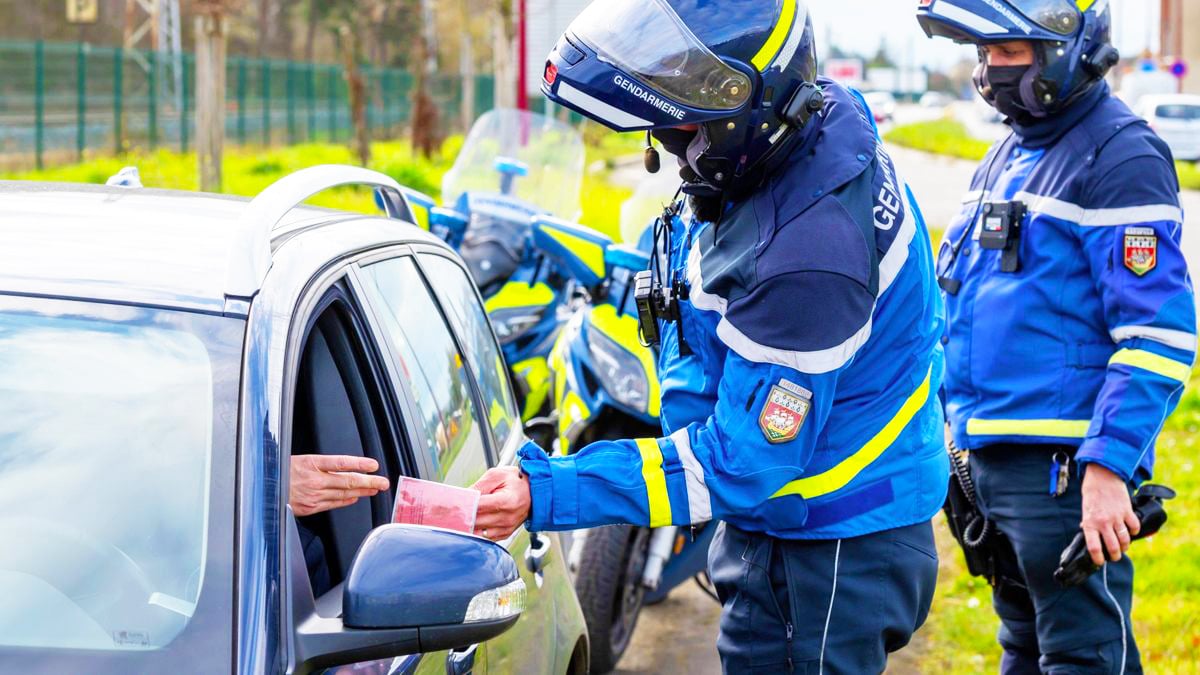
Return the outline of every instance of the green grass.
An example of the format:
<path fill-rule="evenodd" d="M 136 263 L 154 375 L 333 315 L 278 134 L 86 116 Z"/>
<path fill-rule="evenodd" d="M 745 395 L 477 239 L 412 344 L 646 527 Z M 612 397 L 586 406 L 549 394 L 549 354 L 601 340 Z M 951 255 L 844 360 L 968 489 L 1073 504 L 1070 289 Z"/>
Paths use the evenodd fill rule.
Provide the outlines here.
<path fill-rule="evenodd" d="M 1158 459 L 1154 481 L 1175 488 L 1181 497 L 1168 503 L 1170 520 L 1161 533 L 1149 540 L 1136 542 L 1131 550 L 1136 566 L 1133 618 L 1135 635 L 1147 672 L 1166 674 L 1196 673 L 1200 665 L 1200 558 L 1200 508 L 1195 497 L 1200 491 L 1200 388 L 1200 379 L 1196 379 L 1164 430 L 1157 444 Z M 1000 650 L 994 638 L 999 624 L 991 609 L 990 587 L 981 579 L 968 576 L 961 555 L 939 515 L 937 526 L 941 565 L 938 588 L 930 618 L 914 643 L 922 673 L 970 673 L 997 672 Z"/>
<path fill-rule="evenodd" d="M 984 158 L 991 144 L 985 141 L 971 137 L 964 125 L 950 118 L 944 118 L 938 120 L 915 123 L 896 127 L 885 135 L 885 140 L 902 146 L 936 154 L 945 155 L 978 162 Z M 1190 162 L 1175 162 L 1181 189 L 1200 190 L 1200 166 Z"/>
<path fill-rule="evenodd" d="M 974 161 L 982 160 L 991 146 L 989 142 L 973 138 L 962 124 L 950 118 L 943 118 L 937 120 L 921 122 L 896 127 L 885 135 L 885 140 L 903 146 L 936 154 L 947 155 Z"/>
<path fill-rule="evenodd" d="M 198 190 L 196 154 L 160 150 L 153 152 L 136 152 L 120 157 L 96 157 L 84 162 L 35 171 L 0 173 L 0 179 L 97 183 L 103 183 L 124 166 L 137 165 L 143 184 L 148 187 L 188 190 Z M 225 152 L 223 193 L 252 197 L 286 174 L 305 167 L 324 163 L 358 164 L 347 146 L 334 144 L 314 143 L 281 148 L 231 148 Z M 436 156 L 429 160 L 416 157 L 406 142 L 381 142 L 372 144 L 372 168 L 391 176 L 402 184 L 436 197 L 440 196 L 442 175 L 450 168 L 463 142 L 461 135 L 447 140 Z M 607 168 L 585 174 L 581 197 L 584 223 L 618 239 L 620 203 L 631 193 L 628 189 L 613 187 L 607 183 Z M 314 205 L 372 214 L 377 212 L 370 190 L 356 188 L 342 188 L 322 193 L 308 202 Z M 588 148 L 589 161 L 628 153 L 627 142 L 610 133 Z"/>

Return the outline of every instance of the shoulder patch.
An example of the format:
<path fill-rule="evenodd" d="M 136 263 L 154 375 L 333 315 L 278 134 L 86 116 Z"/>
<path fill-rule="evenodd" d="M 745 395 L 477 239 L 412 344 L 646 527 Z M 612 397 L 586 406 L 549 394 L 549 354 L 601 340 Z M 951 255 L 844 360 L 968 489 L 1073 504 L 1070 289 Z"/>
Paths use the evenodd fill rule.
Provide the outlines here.
<path fill-rule="evenodd" d="M 1153 270 L 1157 264 L 1157 250 L 1158 242 L 1155 229 L 1147 227 L 1129 227 L 1125 229 L 1124 242 L 1124 265 L 1137 276 L 1143 276 Z"/>
<path fill-rule="evenodd" d="M 811 408 L 812 392 L 784 379 L 771 388 L 759 416 L 759 427 L 768 442 L 774 444 L 783 443 L 796 438 Z"/>

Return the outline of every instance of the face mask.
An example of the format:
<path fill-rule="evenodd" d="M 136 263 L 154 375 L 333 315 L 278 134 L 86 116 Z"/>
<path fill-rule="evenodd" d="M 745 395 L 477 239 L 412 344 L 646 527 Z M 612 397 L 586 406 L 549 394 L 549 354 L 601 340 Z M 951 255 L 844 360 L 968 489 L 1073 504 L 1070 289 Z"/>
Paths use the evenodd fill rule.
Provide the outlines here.
<path fill-rule="evenodd" d="M 990 101 L 997 111 L 1021 124 L 1029 124 L 1034 121 L 1034 117 L 1026 107 L 1023 101 L 1021 93 L 1021 83 L 1032 65 L 1020 65 L 1018 66 L 988 66 L 984 71 L 983 78 L 985 91 L 990 90 Z"/>
<path fill-rule="evenodd" d="M 686 161 L 688 156 L 688 148 L 697 135 L 698 130 L 687 130 L 666 128 L 654 130 L 651 135 L 661 143 L 666 152 L 676 157 Z"/>

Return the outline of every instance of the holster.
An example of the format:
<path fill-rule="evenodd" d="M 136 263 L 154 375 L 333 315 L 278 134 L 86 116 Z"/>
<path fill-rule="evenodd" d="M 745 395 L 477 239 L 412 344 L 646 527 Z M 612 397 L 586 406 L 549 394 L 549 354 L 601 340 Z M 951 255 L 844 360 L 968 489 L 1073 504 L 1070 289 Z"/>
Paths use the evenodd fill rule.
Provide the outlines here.
<path fill-rule="evenodd" d="M 952 465 L 948 494 L 943 509 L 952 533 L 963 552 L 968 571 L 971 575 L 983 577 L 994 587 L 1006 585 L 1024 588 L 1025 583 L 1020 573 L 1014 548 L 1006 536 L 986 518 L 977 504 L 968 465 L 957 453 L 955 448 L 949 447 L 949 452 Z"/>

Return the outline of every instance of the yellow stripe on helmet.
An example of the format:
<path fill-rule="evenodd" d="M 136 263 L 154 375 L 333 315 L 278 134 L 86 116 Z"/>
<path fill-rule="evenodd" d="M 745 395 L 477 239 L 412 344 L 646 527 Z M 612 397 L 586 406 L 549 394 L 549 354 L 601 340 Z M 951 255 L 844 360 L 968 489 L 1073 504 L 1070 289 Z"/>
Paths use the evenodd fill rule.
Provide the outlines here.
<path fill-rule="evenodd" d="M 782 47 L 795 21 L 798 0 L 783 0 L 780 17 L 763 46 L 750 62 L 760 73 L 770 66 Z"/>

